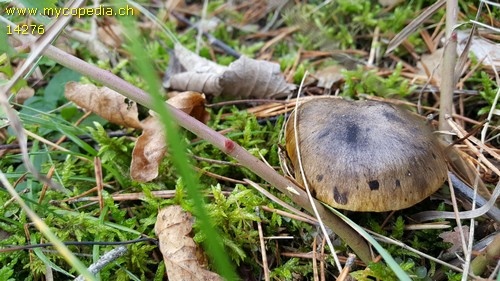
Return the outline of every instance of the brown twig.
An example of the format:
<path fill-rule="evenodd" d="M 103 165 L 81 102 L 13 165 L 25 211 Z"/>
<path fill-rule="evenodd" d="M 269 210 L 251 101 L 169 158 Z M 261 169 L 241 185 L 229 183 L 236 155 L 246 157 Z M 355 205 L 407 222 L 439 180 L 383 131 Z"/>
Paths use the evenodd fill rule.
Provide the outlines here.
<path fill-rule="evenodd" d="M 264 279 L 265 281 L 269 281 L 270 279 L 268 264 L 266 250 L 263 234 L 262 226 L 260 221 L 257 221 L 258 232 L 259 236 L 260 245 L 262 258 L 262 265 L 264 273 Z M 258 217 L 260 217 L 260 214 L 259 207 L 256 207 L 256 212 Z"/>
<path fill-rule="evenodd" d="M 114 201 L 131 201 L 142 200 L 148 196 L 142 192 L 133 193 L 115 194 L 109 197 Z M 163 190 L 159 191 L 151 191 L 150 193 L 153 197 L 167 199 L 174 198 L 176 191 L 174 190 Z M 86 202 L 91 201 L 96 202 L 100 201 L 98 196 L 88 197 L 82 197 L 79 194 L 79 198 L 72 197 L 74 198 L 57 201 L 53 202 L 66 202 L 73 203 L 82 202 Z M 223 196 L 227 196 L 232 192 L 228 191 L 222 191 Z M 207 197 L 213 197 L 213 194 L 207 194 Z M 96 187 L 91 190 L 95 191 Z"/>
<path fill-rule="evenodd" d="M 313 225 L 317 225 L 317 220 L 312 217 L 307 218 L 303 216 L 300 216 L 296 215 L 280 210 L 272 208 L 265 206 L 261 206 L 261 209 L 270 212 L 272 212 L 284 217 L 288 217 L 295 220 L 302 221 L 309 224 Z"/>
<path fill-rule="evenodd" d="M 47 183 L 44 183 L 42 188 L 41 193 L 39 198 L 38 203 L 41 204 L 45 196 L 47 190 L 49 186 Z M 46 177 L 49 179 L 51 179 L 55 170 L 55 167 L 52 165 L 48 172 Z"/>
<path fill-rule="evenodd" d="M 349 254 L 348 258 L 345 264 L 345 266 L 343 270 L 340 274 L 338 278 L 335 280 L 339 281 L 343 281 L 346 280 L 350 271 L 352 266 L 353 266 L 356 259 L 356 256 L 353 254 Z"/>
<path fill-rule="evenodd" d="M 99 201 L 100 212 L 102 212 L 104 208 L 104 202 L 102 193 L 103 187 L 102 168 L 101 161 L 99 157 L 95 157 L 94 160 L 94 165 L 96 184 Z"/>
<path fill-rule="evenodd" d="M 316 235 L 313 240 L 313 246 L 312 251 L 313 259 L 312 257 L 313 269 L 313 280 L 315 281 L 319 281 L 318 267 L 317 262 L 317 238 L 318 236 Z"/>
<path fill-rule="evenodd" d="M 203 174 L 216 179 L 228 182 L 236 183 L 240 184 L 247 185 L 248 183 L 244 181 L 238 180 L 220 175 L 213 173 L 197 167 L 195 166 L 192 167 L 192 168 L 197 171 Z"/>
<path fill-rule="evenodd" d="M 326 280 L 325 267 L 325 263 L 324 259 L 320 259 L 320 274 L 321 281 L 325 281 Z M 321 250 L 321 256 L 323 256 L 325 255 L 324 250 L 325 252 L 326 239 L 322 239 Z"/>

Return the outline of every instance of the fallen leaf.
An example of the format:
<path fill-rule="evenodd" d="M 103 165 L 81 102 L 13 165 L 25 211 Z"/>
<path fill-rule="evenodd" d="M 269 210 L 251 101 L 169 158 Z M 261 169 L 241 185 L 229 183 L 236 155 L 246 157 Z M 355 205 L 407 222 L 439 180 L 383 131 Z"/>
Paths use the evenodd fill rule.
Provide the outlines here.
<path fill-rule="evenodd" d="M 208 122 L 210 115 L 205 108 L 205 96 L 201 93 L 190 91 L 185 91 L 187 92 L 182 92 L 175 95 L 167 100 L 167 103 L 171 105 L 176 108 L 181 110 L 195 118 L 204 123 Z"/>
<path fill-rule="evenodd" d="M 33 96 L 35 92 L 33 88 L 27 86 L 23 87 L 16 93 L 16 94 L 13 101 L 19 104 L 24 104 L 25 101 Z"/>
<path fill-rule="evenodd" d="M 107 22 L 102 25 L 98 27 L 97 32 L 98 37 L 100 41 L 106 45 L 111 47 L 113 48 L 117 48 L 121 46 L 123 42 L 123 31 L 121 25 L 113 21 L 114 22 Z"/>
<path fill-rule="evenodd" d="M 493 66 L 498 69 L 500 66 L 500 44 L 491 41 L 486 39 L 479 36 L 473 36 L 469 52 L 473 53 L 476 58 L 480 61 L 482 60 L 482 64 L 489 66 Z M 458 54 L 461 54 L 465 48 L 467 40 L 470 34 L 470 30 L 457 30 L 457 50 Z"/>
<path fill-rule="evenodd" d="M 180 44 L 175 44 L 174 53 L 172 53 L 169 61 L 169 65 L 164 78 L 164 87 L 184 91 L 191 91 L 202 92 L 208 94 L 218 95 L 223 91 L 219 83 L 219 78 L 227 68 L 199 56 L 185 48 Z"/>
<path fill-rule="evenodd" d="M 185 48 L 181 44 L 176 44 L 174 52 L 171 57 L 167 71 L 165 74 L 164 83 L 164 87 L 185 91 L 195 91 L 217 96 L 221 94 L 228 97 L 241 98 L 278 98 L 287 96 L 295 89 L 295 85 L 287 83 L 281 73 L 279 64 L 266 61 L 256 60 L 243 56 L 231 64 L 227 67 L 219 65 L 195 54 Z"/>
<path fill-rule="evenodd" d="M 155 179 L 158 175 L 158 169 L 161 161 L 166 153 L 166 149 L 165 136 L 162 123 L 155 117 L 153 115 L 142 122 L 143 131 L 141 135 L 137 140 L 133 150 L 130 171 L 130 175 L 132 179 L 141 182 L 147 182 Z"/>
<path fill-rule="evenodd" d="M 459 230 L 459 226 L 455 227 L 453 231 L 444 232 L 439 235 L 439 237 L 443 239 L 444 242 L 447 242 L 452 244 L 452 246 L 445 252 L 452 253 L 456 253 L 457 251 L 461 251 L 462 247 L 462 245 L 461 236 Z M 468 243 L 469 229 L 468 225 L 464 225 L 463 227 L 462 225 L 462 230 L 464 233 L 466 244 Z"/>
<path fill-rule="evenodd" d="M 239 59 L 229 65 L 228 70 L 224 72 L 219 82 L 223 88 L 222 94 L 228 96 L 247 98 L 278 98 L 287 96 L 295 89 L 295 85 L 287 83 L 281 73 L 279 64 L 266 61 L 256 60 L 242 56 Z"/>
<path fill-rule="evenodd" d="M 138 118 L 138 110 L 136 102 L 128 101 L 125 97 L 114 91 L 106 87 L 98 87 L 92 84 L 83 84 L 75 82 L 68 82 L 65 87 L 65 97 L 79 106 L 85 109 L 93 112 L 111 122 L 122 126 L 140 129 L 142 126 Z"/>
<path fill-rule="evenodd" d="M 147 182 L 156 178 L 159 172 L 158 169 L 161 162 L 167 151 L 164 128 L 160 121 L 153 115 L 142 122 L 138 121 L 138 109 L 136 103 L 133 102 L 127 103 L 125 97 L 114 91 L 105 87 L 97 87 L 91 84 L 83 84 L 75 82 L 66 83 L 65 90 L 65 95 L 67 99 L 72 101 L 81 107 L 91 111 L 111 122 L 120 125 L 139 129 L 143 129 L 141 136 L 137 139 L 136 144 L 133 150 L 130 171 L 130 175 L 132 179 L 140 182 Z M 209 119 L 209 114 L 205 108 L 205 95 L 196 92 L 188 91 L 179 93 L 172 97 L 167 101 L 170 105 L 179 109 L 192 116 L 205 124 Z"/>
<path fill-rule="evenodd" d="M 317 86 L 318 87 L 325 88 L 327 94 L 330 92 L 333 85 L 338 82 L 344 78 L 341 72 L 343 68 L 343 67 L 337 65 L 333 65 L 322 69 L 318 71 L 313 75 L 318 79 Z"/>
<path fill-rule="evenodd" d="M 155 227 L 155 232 L 159 240 L 159 247 L 164 259 L 165 264 L 168 277 L 168 280 L 174 281 L 179 280 L 189 281 L 194 280 L 198 281 L 205 280 L 223 280 L 218 274 L 211 272 L 205 269 L 206 262 L 203 257 L 199 248 L 190 236 L 193 220 L 191 214 L 182 210 L 181 206 L 173 205 L 160 210 Z"/>
<path fill-rule="evenodd" d="M 439 86 L 441 81 L 441 65 L 443 61 L 443 54 L 444 48 L 438 48 L 434 53 L 422 55 L 421 60 L 417 63 L 418 73 L 419 74 L 426 77 L 432 76 L 433 82 L 434 85 Z"/>
<path fill-rule="evenodd" d="M 142 124 L 143 130 L 141 135 L 137 140 L 132 153 L 132 157 L 130 173 L 132 179 L 141 182 L 147 182 L 156 178 L 159 172 L 158 168 L 167 150 L 165 139 L 164 127 L 154 114 L 152 117 L 145 119 Z M 204 123 L 208 121 L 210 116 L 205 107 L 205 96 L 199 93 L 190 91 L 179 93 L 168 99 L 167 103 L 183 111 Z"/>

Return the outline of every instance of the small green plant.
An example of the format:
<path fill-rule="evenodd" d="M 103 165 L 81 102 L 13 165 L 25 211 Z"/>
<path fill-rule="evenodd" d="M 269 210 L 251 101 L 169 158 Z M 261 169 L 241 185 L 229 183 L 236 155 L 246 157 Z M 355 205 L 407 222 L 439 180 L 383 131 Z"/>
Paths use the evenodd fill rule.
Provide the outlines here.
<path fill-rule="evenodd" d="M 348 71 L 346 70 L 342 72 L 345 78 L 345 83 L 343 87 L 342 95 L 353 98 L 360 94 L 364 94 L 380 96 L 388 98 L 395 97 L 407 97 L 415 88 L 415 86 L 410 86 L 409 81 L 401 76 L 402 64 L 399 63 L 391 74 L 385 78 L 377 74 L 377 70 L 367 70 L 360 66 L 356 70 Z"/>

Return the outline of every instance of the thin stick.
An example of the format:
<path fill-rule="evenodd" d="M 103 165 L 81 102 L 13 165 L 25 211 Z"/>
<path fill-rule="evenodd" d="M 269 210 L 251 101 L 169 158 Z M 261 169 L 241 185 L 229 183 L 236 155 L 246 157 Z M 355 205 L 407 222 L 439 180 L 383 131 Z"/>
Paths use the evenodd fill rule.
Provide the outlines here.
<path fill-rule="evenodd" d="M 263 233 L 262 226 L 260 221 L 258 221 L 257 224 L 259 236 L 260 245 L 262 258 L 262 263 L 264 274 L 265 281 L 270 281 L 270 277 L 268 265 L 267 257 L 264 239 L 263 237 Z M 259 207 L 256 207 L 255 209 L 258 217 L 260 218 L 260 212 Z"/>
<path fill-rule="evenodd" d="M 96 262 L 89 266 L 88 270 L 92 273 L 95 274 L 97 273 L 107 265 L 127 253 L 128 250 L 126 246 L 121 246 L 117 248 L 110 251 L 106 253 Z M 83 281 L 85 280 L 84 276 L 80 275 L 73 281 Z"/>
<path fill-rule="evenodd" d="M 38 203 L 41 204 L 45 196 L 47 190 L 49 186 L 47 183 L 44 183 L 42 188 L 41 193 L 39 198 Z M 51 179 L 54 173 L 55 169 L 54 165 L 52 165 L 48 172 L 46 177 L 49 179 Z"/>
<path fill-rule="evenodd" d="M 94 160 L 94 166 L 96 183 L 97 191 L 98 194 L 100 211 L 102 212 L 104 208 L 104 202 L 102 194 L 103 187 L 102 168 L 101 161 L 99 157 L 95 157 Z"/>
<path fill-rule="evenodd" d="M 281 216 L 285 217 L 289 217 L 289 218 L 307 223 L 313 225 L 317 225 L 317 220 L 311 217 L 311 219 L 307 219 L 304 217 L 296 215 L 280 210 L 272 208 L 265 206 L 261 206 L 261 208 L 265 211 L 266 211 L 278 214 Z"/>
<path fill-rule="evenodd" d="M 313 224 L 317 224 L 317 220 L 315 218 L 308 215 L 304 213 L 283 201 L 264 189 L 254 182 L 248 179 L 244 179 L 244 181 L 251 185 L 253 187 L 271 200 L 275 202 L 286 209 L 287 209 L 299 216 L 305 219 L 304 221 L 314 222 L 313 223 Z"/>
<path fill-rule="evenodd" d="M 336 280 L 337 281 L 342 281 L 347 280 L 348 275 L 352 266 L 353 266 L 356 259 L 356 256 L 353 254 L 349 254 L 348 258 L 345 264 L 345 266 L 343 270 L 339 276 Z"/>
<path fill-rule="evenodd" d="M 460 234 L 462 246 L 464 254 L 468 253 L 467 252 L 467 248 L 466 243 L 465 236 L 463 232 L 461 221 L 460 219 L 458 207 L 453 186 L 453 182 L 452 182 L 450 177 L 448 173 L 448 180 L 451 198 L 451 200 L 453 208 L 453 212 L 455 213 L 455 217 L 458 228 Z M 472 239 L 472 237 L 469 238 Z M 474 203 L 473 206 L 475 205 Z"/>
<path fill-rule="evenodd" d="M 317 260 L 317 238 L 318 236 L 316 235 L 313 240 L 313 247 L 312 251 L 313 259 L 312 257 L 313 269 L 313 280 L 315 281 L 319 281 L 318 269 Z"/>
<path fill-rule="evenodd" d="M 402 248 L 413 252 L 420 256 L 433 261 L 437 263 L 445 266 L 458 272 L 462 272 L 464 271 L 460 268 L 429 255 L 424 253 L 409 246 L 401 242 L 385 236 L 383 236 L 375 232 L 365 229 L 369 233 L 374 236 L 374 238 L 382 242 L 391 244 L 396 245 Z"/>
<path fill-rule="evenodd" d="M 321 258 L 320 261 L 320 270 L 321 276 L 320 274 L 321 279 L 319 280 L 324 281 L 326 280 L 325 267 L 325 263 L 324 258 Z M 324 239 L 322 240 L 321 249 L 321 257 L 324 257 L 324 255 L 326 240 Z"/>

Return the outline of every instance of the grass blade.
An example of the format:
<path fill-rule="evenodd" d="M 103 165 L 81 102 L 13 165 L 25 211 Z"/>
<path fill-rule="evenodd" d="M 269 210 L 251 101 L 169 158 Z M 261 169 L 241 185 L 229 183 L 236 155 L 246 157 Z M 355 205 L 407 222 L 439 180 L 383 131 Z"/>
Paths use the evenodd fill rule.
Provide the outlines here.
<path fill-rule="evenodd" d="M 333 212 L 343 220 L 354 229 L 372 245 L 382 257 L 390 268 L 391 268 L 398 278 L 402 281 L 411 281 L 410 277 L 404 272 L 398 264 L 386 250 L 368 233 L 365 230 L 335 209 L 325 204 L 322 204 Z"/>

